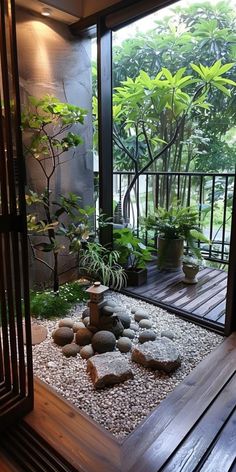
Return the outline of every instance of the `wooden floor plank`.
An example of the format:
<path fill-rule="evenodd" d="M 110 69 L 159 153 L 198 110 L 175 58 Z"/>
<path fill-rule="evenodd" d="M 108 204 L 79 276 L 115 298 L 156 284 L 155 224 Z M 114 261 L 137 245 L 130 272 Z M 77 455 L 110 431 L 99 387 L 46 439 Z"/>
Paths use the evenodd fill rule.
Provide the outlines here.
<path fill-rule="evenodd" d="M 59 451 L 60 455 L 63 457 L 75 467 L 79 466 L 83 471 L 96 472 L 99 470 L 106 472 L 120 472 L 120 458 L 119 441 L 107 431 L 96 423 L 87 415 L 73 406 L 58 395 L 50 388 L 38 379 L 35 379 L 35 409 L 25 419 L 26 423 L 40 435 L 45 441 L 49 440 L 50 445 L 55 449 Z"/>
<path fill-rule="evenodd" d="M 123 445 L 129 466 L 128 470 L 134 472 L 156 472 L 164 465 L 166 461 L 175 450 L 201 416 L 234 373 L 236 364 L 236 332 L 224 342 L 196 367 L 192 373 L 178 386 L 174 390 L 146 420 L 142 424 L 139 429 L 130 435 Z M 135 451 L 139 448 L 140 458 L 135 462 L 136 457 L 132 456 L 132 451 Z"/>
<path fill-rule="evenodd" d="M 201 317 L 205 316 L 206 317 L 209 311 L 220 306 L 222 302 L 225 302 L 227 290 L 226 286 L 224 289 L 216 293 L 212 298 L 211 293 L 210 291 L 209 295 L 209 299 L 192 311 L 192 313 Z M 220 317 L 219 312 L 215 314 L 215 320 Z"/>
<path fill-rule="evenodd" d="M 236 400 L 235 394 L 236 388 L 236 375 L 234 375 L 223 390 L 220 393 L 213 404 L 209 408 L 204 416 L 200 420 L 195 428 L 188 435 L 186 439 L 174 455 L 164 467 L 163 472 L 174 472 L 178 471 L 185 472 L 194 471 L 199 465 L 214 441 L 216 436 L 222 428 L 235 408 Z M 227 470 L 223 468 L 220 470 L 224 471 Z"/>
<path fill-rule="evenodd" d="M 227 273 L 223 270 L 211 268 L 205 268 L 200 271 L 198 276 L 200 281 L 195 285 L 188 285 L 183 282 L 183 274 L 182 270 L 175 272 L 165 271 L 161 271 L 156 268 L 155 261 L 152 261 L 148 272 L 148 279 L 147 283 L 139 287 L 128 287 L 122 291 L 124 294 L 133 296 L 162 307 L 173 313 L 178 314 L 200 324 L 210 326 L 214 329 L 223 330 L 225 322 L 225 302 L 222 291 L 226 292 L 227 278 Z M 149 275 L 151 269 L 151 278 Z M 222 309 L 222 302 L 224 305 Z"/>
<path fill-rule="evenodd" d="M 225 313 L 226 307 L 226 299 L 224 299 L 221 303 L 208 312 L 206 313 L 205 313 L 204 317 L 207 317 L 207 319 L 216 321 L 221 316 Z"/>
<path fill-rule="evenodd" d="M 224 427 L 208 457 L 204 464 L 201 468 L 201 472 L 229 472 L 236 458 L 236 408 L 234 412 Z"/>
<path fill-rule="evenodd" d="M 13 463 L 13 461 L 7 457 L 3 450 L 0 449 L 0 471 L 3 472 L 24 472 L 22 468 Z"/>

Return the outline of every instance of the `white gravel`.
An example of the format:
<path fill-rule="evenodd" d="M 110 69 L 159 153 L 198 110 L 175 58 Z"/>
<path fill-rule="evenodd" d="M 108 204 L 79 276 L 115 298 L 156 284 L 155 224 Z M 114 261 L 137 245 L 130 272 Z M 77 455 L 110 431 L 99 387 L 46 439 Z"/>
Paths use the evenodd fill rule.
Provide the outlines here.
<path fill-rule="evenodd" d="M 165 330 L 171 331 L 174 335 L 174 340 L 180 352 L 182 361 L 181 367 L 171 374 L 146 369 L 130 361 L 130 354 L 125 354 L 131 363 L 134 375 L 134 379 L 97 392 L 94 388 L 92 382 L 86 371 L 87 361 L 82 359 L 79 354 L 74 358 L 67 358 L 62 355 L 61 348 L 55 345 L 51 337 L 51 333 L 57 326 L 59 320 L 55 319 L 50 321 L 45 320 L 39 322 L 48 328 L 48 337 L 44 342 L 33 347 L 34 365 L 34 374 L 51 386 L 60 394 L 82 410 L 116 436 L 121 439 L 128 435 L 140 422 L 144 418 L 184 379 L 202 359 L 223 341 L 222 336 L 183 320 L 156 306 L 110 291 L 106 296 L 120 304 L 130 312 L 131 308 L 141 308 L 149 311 L 154 331 L 158 334 Z M 81 314 L 85 306 L 80 304 L 69 315 L 76 321 L 81 320 Z M 137 331 L 133 342 L 138 343 L 138 333 Z"/>

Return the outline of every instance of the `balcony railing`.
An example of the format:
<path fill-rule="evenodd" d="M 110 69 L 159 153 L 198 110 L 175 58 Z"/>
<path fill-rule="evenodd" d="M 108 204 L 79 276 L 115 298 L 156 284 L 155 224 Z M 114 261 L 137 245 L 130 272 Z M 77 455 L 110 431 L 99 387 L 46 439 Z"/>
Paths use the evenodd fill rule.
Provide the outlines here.
<path fill-rule="evenodd" d="M 139 177 L 129 197 L 128 206 L 128 215 L 130 224 L 136 229 L 137 235 L 141 235 L 140 221 L 140 217 L 144 217 L 153 212 L 155 208 L 160 207 L 168 208 L 178 201 L 183 206 L 193 205 L 199 209 L 199 224 L 202 230 L 211 242 L 211 244 L 198 243 L 205 259 L 224 264 L 228 264 L 231 226 L 233 191 L 235 182 L 235 173 L 224 173 L 220 174 L 212 173 L 207 174 L 199 172 L 192 173 L 188 172 L 146 172 Z M 126 172 L 114 171 L 113 175 L 114 181 L 114 202 L 121 210 L 126 189 L 134 176 L 134 172 Z M 147 242 L 149 236 L 146 232 L 145 237 Z"/>

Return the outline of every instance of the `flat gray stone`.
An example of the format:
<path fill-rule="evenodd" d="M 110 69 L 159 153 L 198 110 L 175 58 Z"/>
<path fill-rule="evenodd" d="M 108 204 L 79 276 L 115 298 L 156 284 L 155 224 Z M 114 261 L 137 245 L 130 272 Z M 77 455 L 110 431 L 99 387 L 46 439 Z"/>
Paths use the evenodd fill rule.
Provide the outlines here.
<path fill-rule="evenodd" d="M 137 363 L 142 365 L 145 367 L 149 367 L 155 370 L 161 370 L 169 373 L 178 368 L 181 364 L 180 356 L 178 351 L 174 343 L 169 339 L 164 337 L 155 341 L 145 342 L 144 344 L 135 346 L 135 347 L 132 353 L 132 360 Z"/>
<path fill-rule="evenodd" d="M 130 329 L 136 332 L 139 330 L 139 326 L 133 323 L 130 324 Z"/>
<path fill-rule="evenodd" d="M 135 321 L 139 322 L 139 321 L 143 319 L 148 319 L 149 317 L 149 313 L 145 310 L 139 309 L 135 311 L 134 317 Z"/>
<path fill-rule="evenodd" d="M 152 326 L 152 322 L 150 320 L 146 319 L 142 319 L 141 321 L 140 319 L 139 326 L 141 328 L 151 328 Z"/>
<path fill-rule="evenodd" d="M 61 327 L 66 327 L 73 328 L 74 322 L 71 318 L 65 318 L 61 320 L 60 319 L 58 326 Z"/>
<path fill-rule="evenodd" d="M 156 333 L 155 333 L 151 330 L 145 330 L 139 334 L 139 341 L 140 343 L 144 343 L 150 341 L 155 341 L 156 337 L 157 337 Z"/>
<path fill-rule="evenodd" d="M 174 335 L 171 331 L 167 330 L 161 332 L 161 337 L 165 337 L 170 339 L 173 340 L 175 336 Z"/>
<path fill-rule="evenodd" d="M 124 329 L 128 329 L 130 327 L 131 321 L 129 314 L 126 312 L 117 312 L 119 313 L 115 313 L 118 317 L 124 328 Z"/>
<path fill-rule="evenodd" d="M 135 337 L 135 332 L 131 329 L 127 328 L 129 329 L 124 329 L 122 336 L 125 337 L 132 339 Z"/>
<path fill-rule="evenodd" d="M 130 351 L 132 348 L 132 343 L 130 339 L 130 338 L 123 336 L 125 337 L 120 337 L 118 341 L 117 342 L 117 346 L 120 351 L 121 352 L 125 353 Z"/>
<path fill-rule="evenodd" d="M 133 379 L 133 373 L 127 360 L 120 352 L 110 352 L 91 357 L 87 362 L 87 370 L 90 374 L 95 388 L 100 389 L 110 385 L 121 383 L 129 379 Z"/>

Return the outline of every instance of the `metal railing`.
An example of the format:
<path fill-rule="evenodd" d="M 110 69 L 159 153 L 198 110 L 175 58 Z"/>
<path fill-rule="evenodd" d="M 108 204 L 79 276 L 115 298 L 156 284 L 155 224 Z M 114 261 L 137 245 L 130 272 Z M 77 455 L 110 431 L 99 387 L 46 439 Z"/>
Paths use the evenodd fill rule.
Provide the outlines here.
<path fill-rule="evenodd" d="M 154 208 L 163 207 L 168 208 L 178 201 L 181 206 L 196 206 L 199 210 L 199 224 L 202 230 L 211 242 L 211 244 L 199 243 L 204 258 L 224 264 L 228 264 L 231 227 L 233 192 L 235 181 L 235 173 L 224 173 L 218 174 L 214 173 L 190 172 L 146 172 L 139 177 L 133 189 L 130 194 L 128 202 L 128 215 L 131 226 L 136 229 L 137 235 L 141 235 L 140 221 L 140 217 L 146 217 L 156 209 Z M 134 176 L 134 172 L 126 172 L 114 171 L 113 175 L 114 201 L 122 209 L 125 192 L 129 184 Z M 149 234 L 145 234 L 146 241 L 148 241 Z"/>

